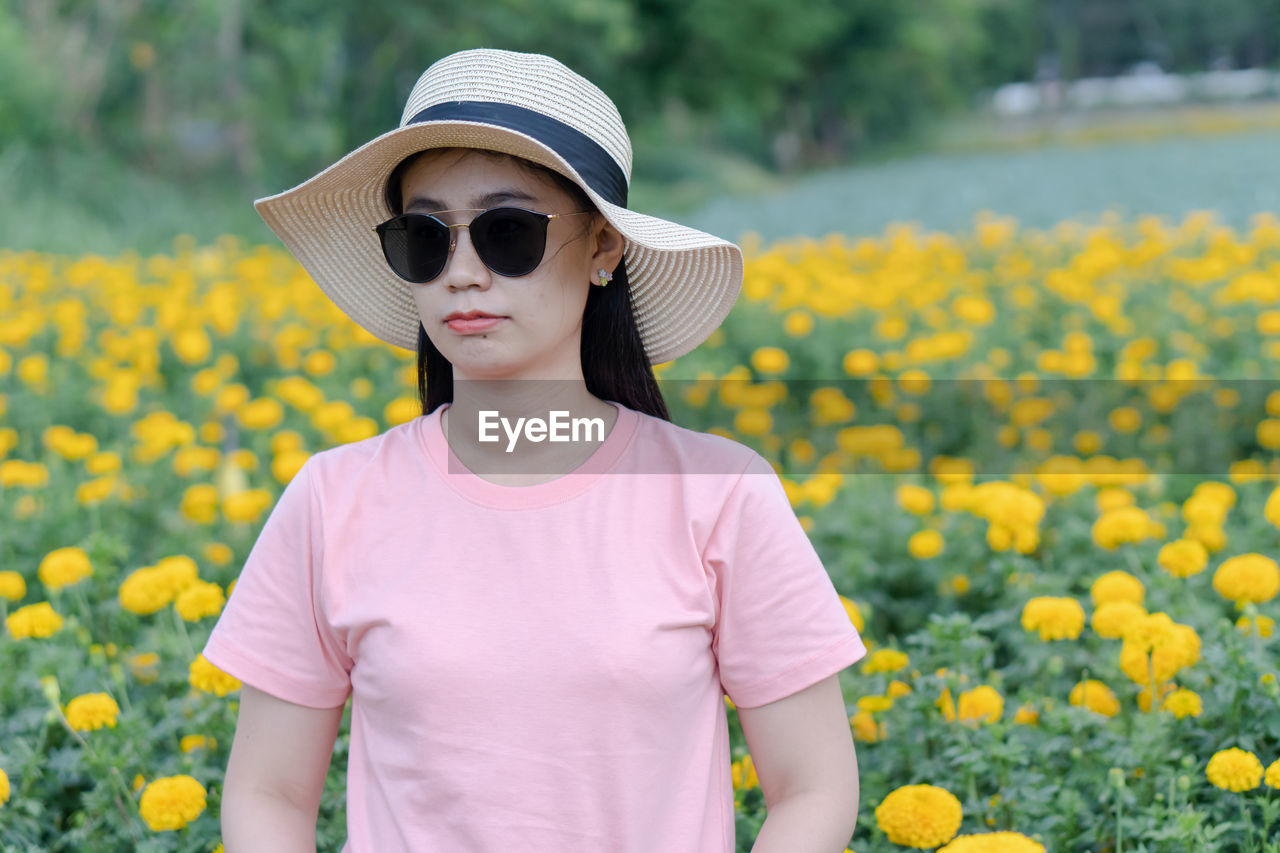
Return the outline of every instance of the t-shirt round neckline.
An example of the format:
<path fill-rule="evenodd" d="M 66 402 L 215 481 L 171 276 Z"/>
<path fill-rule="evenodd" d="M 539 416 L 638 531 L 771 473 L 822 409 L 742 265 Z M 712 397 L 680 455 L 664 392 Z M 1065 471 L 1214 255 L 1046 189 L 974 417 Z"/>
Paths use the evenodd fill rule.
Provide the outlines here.
<path fill-rule="evenodd" d="M 421 433 L 432 461 L 446 483 L 461 495 L 479 504 L 502 509 L 524 509 L 550 506 L 575 497 L 590 488 L 616 464 L 630 443 L 639 421 L 639 413 L 615 401 L 605 400 L 617 409 L 618 417 L 605 439 L 589 458 L 574 470 L 547 482 L 526 486 L 503 486 L 487 480 L 469 471 L 453 451 L 443 431 L 442 414 L 451 404 L 445 403 L 421 419 Z"/>

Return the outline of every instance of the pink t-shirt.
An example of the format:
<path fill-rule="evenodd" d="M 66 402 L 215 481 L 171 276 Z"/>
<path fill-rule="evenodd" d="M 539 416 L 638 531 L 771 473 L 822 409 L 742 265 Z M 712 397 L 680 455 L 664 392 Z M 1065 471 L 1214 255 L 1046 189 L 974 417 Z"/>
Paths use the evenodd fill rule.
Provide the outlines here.
<path fill-rule="evenodd" d="M 335 708 L 352 696 L 345 853 L 456 853 L 460 851 L 731 853 L 735 848 L 730 745 L 723 694 L 745 709 L 779 700 L 847 667 L 866 654 L 863 644 L 769 463 L 745 445 L 621 407 L 617 422 L 589 460 L 571 474 L 532 487 L 501 486 L 465 471 L 446 442 L 438 409 L 377 436 L 314 454 L 288 485 L 261 531 L 203 653 L 218 668 L 280 699 L 315 708 Z"/>

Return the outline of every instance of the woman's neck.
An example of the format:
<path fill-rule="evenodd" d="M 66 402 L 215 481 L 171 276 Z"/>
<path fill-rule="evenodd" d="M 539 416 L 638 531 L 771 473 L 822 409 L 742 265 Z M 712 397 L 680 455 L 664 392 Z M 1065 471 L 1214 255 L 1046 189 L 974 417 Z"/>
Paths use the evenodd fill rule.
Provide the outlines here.
<path fill-rule="evenodd" d="M 441 427 L 453 452 L 471 472 L 489 479 L 504 478 L 514 484 L 528 484 L 550 480 L 574 470 L 593 454 L 612 429 L 618 415 L 617 408 L 589 393 L 583 380 L 455 380 L 453 401 L 442 413 Z"/>

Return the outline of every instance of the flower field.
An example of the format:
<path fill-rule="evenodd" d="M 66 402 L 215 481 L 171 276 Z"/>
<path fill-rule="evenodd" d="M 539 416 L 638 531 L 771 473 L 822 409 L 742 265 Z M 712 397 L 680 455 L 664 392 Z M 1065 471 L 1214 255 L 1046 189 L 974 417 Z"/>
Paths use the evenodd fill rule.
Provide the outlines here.
<path fill-rule="evenodd" d="M 657 370 L 676 423 L 737 438 L 772 460 L 871 653 L 841 676 L 861 770 L 860 816 L 852 851 L 1266 851 L 1280 840 L 1280 690 L 1276 627 L 1280 549 L 1280 220 L 1262 215 L 1236 231 L 1199 212 L 1174 222 L 1153 216 L 1036 230 L 987 214 L 962 233 L 929 233 L 898 225 L 873 238 L 745 242 L 745 293 L 724 327 L 695 352 Z M 0 250 L 0 782 L 0 850 L 219 850 L 218 795 L 234 731 L 238 683 L 197 656 L 274 501 L 311 452 L 370 437 L 420 415 L 412 354 L 382 344 L 347 321 L 284 251 L 222 239 L 210 246 L 179 238 L 170 254 L 67 257 Z M 747 852 L 765 816 L 763 796 L 730 702 L 739 849 Z M 318 824 L 319 850 L 338 851 L 344 838 L 347 712 L 335 750 Z"/>

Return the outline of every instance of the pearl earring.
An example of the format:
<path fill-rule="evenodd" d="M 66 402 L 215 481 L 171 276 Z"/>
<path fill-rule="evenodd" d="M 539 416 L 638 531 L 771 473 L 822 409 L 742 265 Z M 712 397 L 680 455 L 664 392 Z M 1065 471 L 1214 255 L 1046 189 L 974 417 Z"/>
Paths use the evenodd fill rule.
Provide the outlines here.
<path fill-rule="evenodd" d="M 600 281 L 600 286 L 605 286 L 612 280 L 612 275 L 602 268 L 598 270 L 598 274 Z"/>

